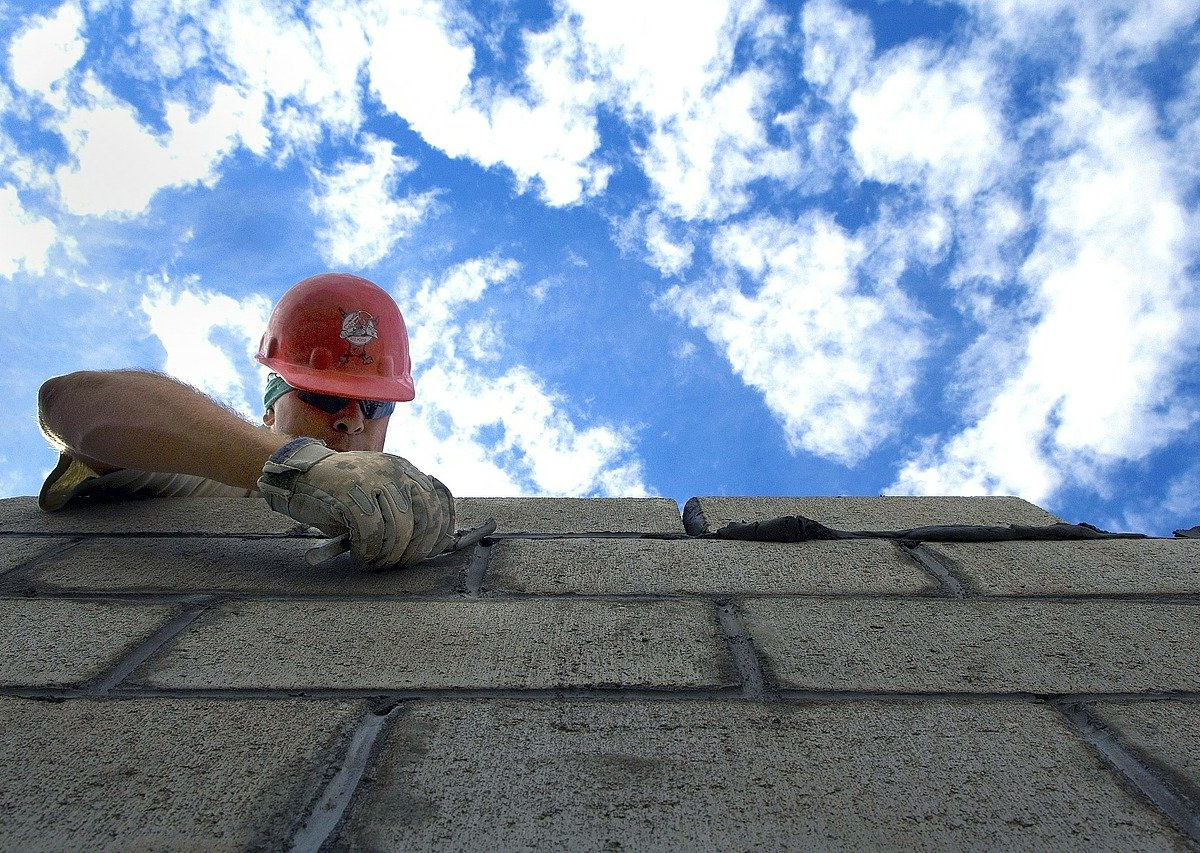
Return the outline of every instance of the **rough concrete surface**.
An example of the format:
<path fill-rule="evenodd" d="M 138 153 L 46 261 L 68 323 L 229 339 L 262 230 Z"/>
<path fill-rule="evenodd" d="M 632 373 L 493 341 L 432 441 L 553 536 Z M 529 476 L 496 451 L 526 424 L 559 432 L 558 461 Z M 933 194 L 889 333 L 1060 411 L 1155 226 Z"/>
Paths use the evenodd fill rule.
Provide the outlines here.
<path fill-rule="evenodd" d="M 671 500 L 460 499 L 461 527 L 494 515 L 507 533 L 470 552 L 405 570 L 363 573 L 344 556 L 310 569 L 302 556 L 324 540 L 252 499 L 165 500 L 96 506 L 44 517 L 29 498 L 0 501 L 0 850 L 149 849 L 360 849 L 1037 849 L 1161 850 L 1200 845 L 1196 731 L 1200 731 L 1200 602 L 1191 543 L 1153 542 L 923 546 L 921 564 L 890 541 L 767 543 L 636 538 L 682 528 Z M 705 499 L 771 516 L 799 512 L 838 526 L 890 528 L 930 522 L 1046 523 L 1054 517 L 1014 499 L 886 499 Z M 939 567 L 950 559 L 967 595 Z M 1104 729 L 1072 710 L 1083 701 Z M 387 718 L 369 713 L 366 703 L 395 709 Z"/>
<path fill-rule="evenodd" d="M 958 544 L 926 543 L 925 547 L 966 580 L 974 592 L 986 595 L 1135 593 L 1200 593 L 1200 540 L 1182 539 L 1160 540 L 1115 540 L 1102 541 L 1007 542 Z"/>
<path fill-rule="evenodd" d="M 741 604 L 741 619 L 781 686 L 817 690 L 1077 693 L 1200 690 L 1200 666 L 1197 640 L 1200 636 L 1200 605 L 1102 600 L 910 600 L 777 598 L 749 600 Z"/>
<path fill-rule="evenodd" d="M 621 686 L 692 687 L 734 683 L 710 604 L 685 601 L 579 601 L 551 600 L 343 601 L 251 601 L 230 603 L 211 612 L 127 681 L 161 687 L 334 688 L 539 688 Z"/>
<path fill-rule="evenodd" d="M 504 498 L 462 497 L 456 500 L 457 523 L 460 528 L 472 527 L 491 517 L 497 521 L 499 533 L 530 532 L 534 533 L 647 532 L 683 532 L 680 510 L 674 500 L 664 498 Z"/>
<path fill-rule="evenodd" d="M 141 641 L 155 632 L 176 613 L 176 608 L 164 605 L 143 605 L 120 602 L 101 602 L 19 599 L 0 599 L 0 686 L 61 686 L 77 684 L 102 674 Z"/>
<path fill-rule="evenodd" d="M 288 594 L 369 594 L 386 595 L 448 593 L 464 585 L 465 568 L 471 557 L 470 549 L 403 569 L 373 570 L 356 567 L 347 554 L 311 568 L 305 561 L 305 553 L 325 540 L 277 537 L 254 539 L 187 537 L 138 537 L 116 538 L 96 537 L 37 567 L 22 581 L 53 589 L 173 591 L 228 591 Z"/>
<path fill-rule="evenodd" d="M 0 536 L 0 582 L 3 574 L 32 560 L 42 554 L 61 548 L 72 540 L 65 538 L 41 537 Z"/>
<path fill-rule="evenodd" d="M 541 594 L 589 593 L 694 594 L 795 594 L 840 593 L 921 594 L 937 590 L 936 582 L 890 541 L 810 542 L 798 545 L 694 540 L 677 541 L 618 539 L 512 540 L 500 541 L 493 550 L 485 587 Z"/>
<path fill-rule="evenodd" d="M 954 849 L 1153 850 L 1184 849 L 1182 839 L 1162 817 L 1123 789 L 1084 744 L 1074 741 L 1056 713 L 1043 706 L 1012 703 L 963 704 L 941 701 L 897 703 L 867 702 L 806 705 L 720 702 L 598 704 L 481 701 L 416 703 L 399 712 L 368 783 L 354 803 L 335 846 L 356 849 L 526 850 L 531 849 L 614 850 Z"/>
<path fill-rule="evenodd" d="M 1129 702 L 1095 702 L 1091 707 L 1108 729 L 1143 755 L 1170 769 L 1190 787 L 1190 795 L 1200 808 L 1200 702 L 1161 700 Z"/>
<path fill-rule="evenodd" d="M 804 516 L 831 527 L 848 530 L 895 530 L 930 525 L 966 524 L 1005 525 L 1011 524 L 1046 525 L 1062 520 L 1023 499 L 1002 496 L 968 497 L 720 497 L 692 497 L 683 510 L 692 533 L 711 532 L 733 522 L 763 521 L 790 515 Z"/>
<path fill-rule="evenodd" d="M 77 533 L 110 534 L 148 533 L 153 534 L 286 534 L 307 533 L 311 529 L 271 510 L 260 498 L 163 498 L 139 501 L 82 503 L 54 513 L 44 513 L 39 510 L 34 497 L 16 497 L 0 500 L 0 532 L 73 534 Z"/>
<path fill-rule="evenodd" d="M 232 850 L 285 848 L 297 816 L 313 797 L 325 765 L 336 761 L 345 730 L 367 712 L 359 703 L 282 700 L 271 701 L 172 699 L 51 703 L 0 697 L 0 848 L 11 850 Z"/>

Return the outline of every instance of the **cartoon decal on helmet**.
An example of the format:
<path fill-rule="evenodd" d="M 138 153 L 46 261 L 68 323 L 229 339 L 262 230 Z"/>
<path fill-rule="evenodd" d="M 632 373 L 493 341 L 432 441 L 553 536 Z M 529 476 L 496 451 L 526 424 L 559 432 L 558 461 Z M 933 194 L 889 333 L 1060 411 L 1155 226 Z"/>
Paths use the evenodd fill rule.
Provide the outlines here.
<path fill-rule="evenodd" d="M 377 323 L 376 318 L 368 312 L 360 310 L 348 313 L 341 311 L 343 317 L 340 335 L 348 344 L 348 349 L 347 353 L 339 357 L 339 362 L 345 364 L 352 358 L 359 358 L 364 365 L 372 363 L 373 359 L 366 351 L 366 346 L 378 338 Z"/>

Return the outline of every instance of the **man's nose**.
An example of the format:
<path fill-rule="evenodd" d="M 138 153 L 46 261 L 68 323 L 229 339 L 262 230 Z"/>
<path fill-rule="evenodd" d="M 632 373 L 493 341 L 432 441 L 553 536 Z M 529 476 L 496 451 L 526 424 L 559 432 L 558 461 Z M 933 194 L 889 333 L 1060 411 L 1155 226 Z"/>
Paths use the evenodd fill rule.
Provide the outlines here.
<path fill-rule="evenodd" d="M 361 408 L 357 400 L 351 400 L 337 414 L 334 426 L 337 431 L 354 434 L 364 431 L 365 423 Z"/>

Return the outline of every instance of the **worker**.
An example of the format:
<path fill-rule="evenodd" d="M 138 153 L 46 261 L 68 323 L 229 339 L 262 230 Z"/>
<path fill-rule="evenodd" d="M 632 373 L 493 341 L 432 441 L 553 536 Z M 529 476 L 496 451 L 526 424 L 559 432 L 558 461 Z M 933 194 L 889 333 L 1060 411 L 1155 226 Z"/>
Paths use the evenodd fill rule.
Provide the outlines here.
<path fill-rule="evenodd" d="M 137 370 L 83 371 L 47 380 L 39 391 L 39 420 L 43 433 L 60 451 L 59 461 L 40 490 L 39 507 L 51 513 L 79 500 L 168 496 L 262 497 L 272 509 L 333 536 L 348 534 L 349 551 L 360 564 L 377 567 L 412 564 L 452 546 L 455 502 L 447 488 L 400 457 L 382 452 L 394 405 L 415 399 L 406 327 L 399 308 L 386 292 L 363 277 L 327 272 L 301 281 L 283 295 L 270 318 L 255 359 L 269 368 L 261 426 L 253 424 L 188 385 L 158 373 Z"/>

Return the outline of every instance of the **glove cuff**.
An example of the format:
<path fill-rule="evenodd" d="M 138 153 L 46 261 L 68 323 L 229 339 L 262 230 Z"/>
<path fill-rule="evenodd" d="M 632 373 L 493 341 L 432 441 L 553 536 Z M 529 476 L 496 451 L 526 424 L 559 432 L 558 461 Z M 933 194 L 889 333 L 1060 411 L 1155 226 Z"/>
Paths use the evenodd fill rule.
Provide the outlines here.
<path fill-rule="evenodd" d="M 335 453 L 320 440 L 309 437 L 299 437 L 288 442 L 275 451 L 264 465 L 262 475 L 258 481 L 259 491 L 275 509 L 270 496 L 286 496 L 291 494 L 293 484 L 297 477 L 311 468 L 319 461 Z"/>
<path fill-rule="evenodd" d="M 290 469 L 308 470 L 317 461 L 334 452 L 328 450 L 324 442 L 315 438 L 303 436 L 292 439 L 273 452 L 264 468 L 264 472 L 273 466 L 285 465 Z M 302 449 L 315 446 L 327 451 L 323 453 L 315 449 L 301 453 Z"/>

